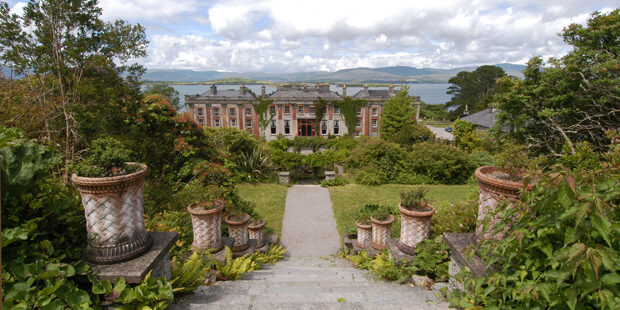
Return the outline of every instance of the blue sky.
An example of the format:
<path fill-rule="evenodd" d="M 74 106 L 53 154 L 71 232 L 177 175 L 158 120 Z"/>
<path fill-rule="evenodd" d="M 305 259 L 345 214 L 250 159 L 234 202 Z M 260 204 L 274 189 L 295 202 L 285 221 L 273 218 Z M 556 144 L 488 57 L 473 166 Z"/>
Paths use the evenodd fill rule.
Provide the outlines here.
<path fill-rule="evenodd" d="M 531 56 L 560 57 L 569 49 L 558 36 L 562 28 L 572 23 L 585 23 L 593 10 L 608 11 L 617 7 L 617 2 L 604 0 L 586 1 L 571 1 L 518 0 L 510 1 L 480 0 L 408 1 L 382 0 L 315 0 L 311 1 L 279 0 L 256 1 L 244 0 L 210 1 L 186 0 L 100 0 L 104 20 L 124 19 L 145 26 L 150 43 L 147 58 L 138 60 L 148 68 L 234 71 L 239 72 L 256 71 L 271 72 L 330 71 L 356 67 L 378 67 L 402 65 L 417 67 L 448 68 L 506 62 L 524 64 Z M 20 12 L 25 3 L 13 0 L 8 2 L 15 12 Z"/>

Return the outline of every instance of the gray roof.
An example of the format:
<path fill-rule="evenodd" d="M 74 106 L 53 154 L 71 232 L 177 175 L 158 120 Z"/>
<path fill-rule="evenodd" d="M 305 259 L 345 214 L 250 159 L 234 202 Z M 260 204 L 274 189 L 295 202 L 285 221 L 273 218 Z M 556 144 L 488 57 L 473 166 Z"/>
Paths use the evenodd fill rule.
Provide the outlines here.
<path fill-rule="evenodd" d="M 499 113 L 499 110 L 492 108 L 488 108 L 483 110 L 469 115 L 461 118 L 463 120 L 484 128 L 489 128 L 493 127 L 496 122 L 496 117 Z"/>
<path fill-rule="evenodd" d="M 187 97 L 191 97 L 199 99 L 221 99 L 252 100 L 256 98 L 254 94 L 247 88 L 245 88 L 245 93 L 241 94 L 240 90 L 230 89 L 215 89 L 215 94 L 211 94 L 211 87 L 206 92 L 200 95 L 192 96 L 185 96 Z"/>
<path fill-rule="evenodd" d="M 389 90 L 368 90 L 367 93 L 363 90 L 361 90 L 355 94 L 352 98 L 381 98 L 388 99 L 395 96 L 394 92 L 390 93 Z"/>
<path fill-rule="evenodd" d="M 278 90 L 271 94 L 266 97 L 272 99 L 282 99 L 303 100 L 301 101 L 310 100 L 315 100 L 320 98 L 328 100 L 339 99 L 343 99 L 338 93 L 331 91 L 320 91 L 316 89 L 311 89 L 303 90 L 290 88 L 292 89 L 282 89 Z"/>

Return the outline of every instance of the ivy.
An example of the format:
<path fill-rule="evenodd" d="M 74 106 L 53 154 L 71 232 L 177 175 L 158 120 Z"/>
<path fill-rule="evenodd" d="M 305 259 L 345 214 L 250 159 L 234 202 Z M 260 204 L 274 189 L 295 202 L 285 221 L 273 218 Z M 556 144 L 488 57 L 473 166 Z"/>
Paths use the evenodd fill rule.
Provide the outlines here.
<path fill-rule="evenodd" d="M 357 109 L 365 106 L 369 103 L 365 100 L 361 99 L 353 99 L 349 97 L 345 97 L 342 101 L 334 101 L 333 103 L 335 107 L 339 107 L 342 115 L 345 119 L 345 123 L 348 130 L 348 136 L 354 136 L 357 120 Z"/>
<path fill-rule="evenodd" d="M 326 108 L 328 102 L 325 100 L 319 97 L 317 102 L 315 104 L 316 125 L 316 128 L 320 128 L 321 122 L 323 118 Z"/>
<path fill-rule="evenodd" d="M 254 109 L 259 117 L 259 126 L 261 130 L 261 135 L 269 123 L 273 118 L 275 114 L 268 113 L 269 106 L 273 101 L 273 99 L 265 99 L 259 96 L 256 101 L 257 102 L 250 101 Z"/>

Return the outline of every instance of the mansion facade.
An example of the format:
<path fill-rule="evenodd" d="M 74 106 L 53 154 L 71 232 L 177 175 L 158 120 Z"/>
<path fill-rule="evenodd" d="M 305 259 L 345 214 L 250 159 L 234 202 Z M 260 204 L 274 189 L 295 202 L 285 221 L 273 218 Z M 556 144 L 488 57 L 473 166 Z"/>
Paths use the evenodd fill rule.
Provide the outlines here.
<path fill-rule="evenodd" d="M 380 136 L 379 126 L 383 107 L 391 97 L 397 95 L 392 84 L 387 90 L 369 90 L 367 85 L 350 98 L 366 100 L 368 104 L 363 107 L 357 109 L 357 122 L 355 128 L 347 128 L 344 118 L 338 107 L 334 106 L 331 102 L 343 100 L 347 95 L 347 87 L 343 84 L 343 95 L 330 90 L 330 84 L 317 84 L 313 87 L 285 84 L 278 86 L 276 90 L 270 94 L 266 94 L 264 84 L 262 88 L 261 98 L 274 100 L 269 107 L 268 113 L 274 115 L 261 135 L 258 122 L 259 118 L 251 102 L 256 102 L 257 96 L 243 85 L 237 90 L 219 90 L 215 84 L 210 85 L 210 90 L 200 95 L 185 95 L 185 103 L 186 111 L 190 113 L 195 121 L 202 126 L 213 127 L 231 127 L 248 131 L 258 137 L 262 135 L 268 140 L 274 140 L 281 134 L 291 139 L 297 136 L 326 136 L 330 135 L 341 136 L 347 135 L 350 131 L 354 131 L 356 136 L 364 135 L 373 136 Z M 316 125 L 315 104 L 320 97 L 328 102 L 320 124 Z M 419 105 L 420 97 L 412 97 L 413 105 Z"/>

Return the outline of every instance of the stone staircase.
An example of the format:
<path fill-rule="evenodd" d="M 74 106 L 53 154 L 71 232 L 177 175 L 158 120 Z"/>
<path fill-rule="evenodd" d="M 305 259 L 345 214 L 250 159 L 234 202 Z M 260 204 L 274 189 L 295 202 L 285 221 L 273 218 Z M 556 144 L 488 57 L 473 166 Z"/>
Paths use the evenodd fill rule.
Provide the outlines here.
<path fill-rule="evenodd" d="M 330 258 L 295 257 L 286 259 L 273 266 L 265 266 L 260 270 L 245 275 L 241 280 L 235 281 L 219 282 L 213 286 L 202 286 L 192 295 L 186 297 L 171 305 L 169 309 L 349 309 L 448 309 L 448 304 L 438 291 L 430 291 L 425 288 L 402 285 L 393 282 L 377 281 L 368 278 L 365 271 L 356 269 L 347 260 Z"/>

